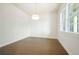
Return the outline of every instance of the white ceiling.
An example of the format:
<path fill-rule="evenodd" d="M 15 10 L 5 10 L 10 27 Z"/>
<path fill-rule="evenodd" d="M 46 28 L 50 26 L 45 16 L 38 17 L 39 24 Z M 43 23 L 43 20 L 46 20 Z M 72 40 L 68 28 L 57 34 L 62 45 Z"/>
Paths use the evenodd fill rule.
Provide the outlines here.
<path fill-rule="evenodd" d="M 23 10 L 25 12 L 32 15 L 33 14 L 37 14 L 35 13 L 39 14 L 52 12 L 57 12 L 61 4 L 62 3 L 16 3 L 18 4 L 13 4 Z"/>

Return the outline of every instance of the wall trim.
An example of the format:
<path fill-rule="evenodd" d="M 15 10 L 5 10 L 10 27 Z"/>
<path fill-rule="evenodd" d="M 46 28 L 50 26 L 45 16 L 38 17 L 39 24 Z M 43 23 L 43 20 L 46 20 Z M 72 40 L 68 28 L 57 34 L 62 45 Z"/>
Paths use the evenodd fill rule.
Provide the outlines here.
<path fill-rule="evenodd" d="M 63 45 L 62 41 L 58 39 L 59 42 L 67 52 L 69 54 L 70 56 L 70 54 L 67 48 Z"/>
<path fill-rule="evenodd" d="M 14 40 L 4 44 L 0 45 L 0 48 L 8 45 L 16 42 L 20 40 L 24 40 L 22 39 L 27 38 L 30 36 L 26 36 L 28 37 L 24 37 L 19 39 Z"/>
<path fill-rule="evenodd" d="M 46 37 L 40 36 L 29 36 L 32 37 L 43 38 L 55 39 L 59 39 L 55 37 L 48 37 L 44 36 Z"/>

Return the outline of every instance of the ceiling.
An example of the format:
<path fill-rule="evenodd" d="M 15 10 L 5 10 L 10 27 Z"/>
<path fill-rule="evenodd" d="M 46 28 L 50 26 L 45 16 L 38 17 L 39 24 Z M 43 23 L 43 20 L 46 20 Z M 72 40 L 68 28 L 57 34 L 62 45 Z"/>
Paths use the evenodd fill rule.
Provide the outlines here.
<path fill-rule="evenodd" d="M 17 4 L 13 4 L 25 12 L 31 15 L 34 14 L 39 14 L 52 12 L 57 12 L 61 4 L 62 3 L 15 3 Z"/>

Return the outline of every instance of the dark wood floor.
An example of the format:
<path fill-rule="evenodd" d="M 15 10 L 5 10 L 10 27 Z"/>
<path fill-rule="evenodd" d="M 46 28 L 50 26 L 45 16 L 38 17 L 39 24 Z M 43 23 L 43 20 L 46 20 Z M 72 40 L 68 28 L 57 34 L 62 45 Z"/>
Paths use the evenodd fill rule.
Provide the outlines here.
<path fill-rule="evenodd" d="M 11 44 L 4 47 L 0 48 L 0 55 L 68 55 L 68 54 L 58 41 L 59 40 L 54 39 L 42 38 L 30 37 L 25 39 L 24 39 L 17 42 Z"/>

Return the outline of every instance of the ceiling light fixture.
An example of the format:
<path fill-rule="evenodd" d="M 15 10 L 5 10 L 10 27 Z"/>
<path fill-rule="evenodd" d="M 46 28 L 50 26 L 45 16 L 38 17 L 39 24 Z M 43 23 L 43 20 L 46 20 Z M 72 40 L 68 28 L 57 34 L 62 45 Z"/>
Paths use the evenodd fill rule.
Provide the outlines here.
<path fill-rule="evenodd" d="M 37 12 L 38 9 L 38 6 L 37 5 L 39 4 L 35 3 L 34 6 L 35 10 L 34 8 L 34 14 L 32 16 L 32 20 L 39 20 L 38 10 Z"/>
<path fill-rule="evenodd" d="M 35 14 L 33 15 L 32 16 L 32 20 L 39 20 L 39 15 Z"/>

